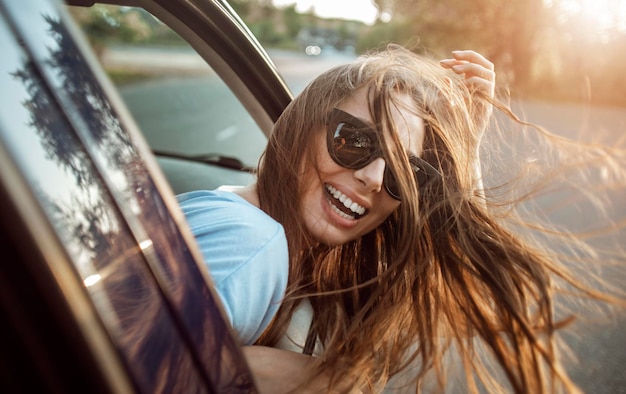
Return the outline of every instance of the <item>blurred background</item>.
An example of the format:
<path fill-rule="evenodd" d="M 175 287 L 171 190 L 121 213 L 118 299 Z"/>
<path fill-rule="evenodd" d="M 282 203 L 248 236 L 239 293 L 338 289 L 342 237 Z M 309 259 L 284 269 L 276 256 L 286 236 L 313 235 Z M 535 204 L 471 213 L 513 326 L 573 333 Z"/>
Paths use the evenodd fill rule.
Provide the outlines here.
<path fill-rule="evenodd" d="M 272 0 L 229 0 L 230 5 L 236 10 L 265 48 L 307 52 L 311 56 L 319 56 L 335 51 L 358 54 L 391 42 L 409 46 L 417 51 L 430 53 L 439 58 L 449 57 L 450 50 L 471 48 L 485 55 L 497 65 L 500 86 L 509 86 L 514 97 L 564 101 L 572 103 L 626 107 L 626 0 L 529 0 L 519 1 L 497 0 Z M 175 42 L 178 38 L 162 33 L 154 22 L 135 13 L 128 13 L 118 27 L 109 23 L 107 14 L 100 8 L 81 16 L 93 42 L 114 40 L 138 43 Z M 109 33 L 113 28 L 119 32 L 112 37 Z M 118 9 L 109 12 L 125 12 Z"/>

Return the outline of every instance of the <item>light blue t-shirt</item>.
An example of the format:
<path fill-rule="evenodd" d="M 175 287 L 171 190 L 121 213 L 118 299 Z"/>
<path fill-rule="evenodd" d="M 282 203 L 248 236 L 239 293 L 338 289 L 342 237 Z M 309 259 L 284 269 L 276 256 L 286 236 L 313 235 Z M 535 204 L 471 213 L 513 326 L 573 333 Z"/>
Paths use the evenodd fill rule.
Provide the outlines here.
<path fill-rule="evenodd" d="M 234 329 L 239 334 L 240 344 L 253 344 L 267 327 L 276 313 L 285 294 L 288 276 L 288 249 L 283 227 L 271 217 L 236 194 L 226 191 L 193 191 L 176 196 L 200 248 L 226 312 Z"/>

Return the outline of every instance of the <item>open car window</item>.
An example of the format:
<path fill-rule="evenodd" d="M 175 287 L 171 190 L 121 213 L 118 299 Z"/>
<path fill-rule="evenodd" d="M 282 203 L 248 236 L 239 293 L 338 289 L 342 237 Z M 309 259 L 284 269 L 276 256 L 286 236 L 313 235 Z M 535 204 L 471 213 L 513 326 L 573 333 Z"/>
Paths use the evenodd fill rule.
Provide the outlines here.
<path fill-rule="evenodd" d="M 90 7 L 70 7 L 70 11 L 88 38 L 100 63 L 111 79 L 146 139 L 175 193 L 201 189 L 213 189 L 223 185 L 246 185 L 253 181 L 253 171 L 267 142 L 265 134 L 248 110 L 218 74 L 186 41 L 159 19 L 142 8 L 96 4 Z"/>

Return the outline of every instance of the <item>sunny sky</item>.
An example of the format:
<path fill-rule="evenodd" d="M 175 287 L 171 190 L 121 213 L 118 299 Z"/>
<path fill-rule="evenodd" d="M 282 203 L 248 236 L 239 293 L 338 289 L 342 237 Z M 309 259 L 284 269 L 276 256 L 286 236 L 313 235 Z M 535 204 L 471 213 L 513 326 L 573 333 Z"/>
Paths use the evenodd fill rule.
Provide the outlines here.
<path fill-rule="evenodd" d="M 371 0 L 272 0 L 273 4 L 278 7 L 288 6 L 286 5 L 296 4 L 296 10 L 300 12 L 307 12 L 313 7 L 317 15 L 324 18 L 339 18 L 362 21 L 368 24 L 373 24 L 375 20 L 377 11 L 373 5 Z"/>

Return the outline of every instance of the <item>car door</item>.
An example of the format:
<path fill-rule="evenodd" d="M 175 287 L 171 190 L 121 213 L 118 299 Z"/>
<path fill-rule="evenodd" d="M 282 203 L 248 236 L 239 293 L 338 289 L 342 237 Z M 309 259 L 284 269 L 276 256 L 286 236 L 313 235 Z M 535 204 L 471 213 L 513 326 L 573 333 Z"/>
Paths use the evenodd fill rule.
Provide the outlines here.
<path fill-rule="evenodd" d="M 0 47 L 4 56 L 0 72 L 0 194 L 1 200 L 0 249 L 4 262 L 0 269 L 0 297 L 2 336 L 0 343 L 0 385 L 8 392 L 22 391 L 97 392 L 253 392 L 255 387 L 211 284 L 211 279 L 173 198 L 172 191 L 146 140 L 65 10 L 56 1 L 42 0 L 0 1 Z M 223 75 L 237 78 L 230 83 L 263 130 L 268 130 L 289 95 L 285 89 L 278 101 L 261 93 L 266 83 L 250 88 L 240 75 L 247 72 L 226 66 L 237 57 L 223 54 L 217 61 Z M 210 19 L 187 17 L 195 6 L 185 2 L 182 19 L 210 24 Z M 196 43 L 206 57 L 216 49 Z M 162 10 L 172 5 L 142 2 Z M 182 21 L 178 28 L 193 35 Z"/>

